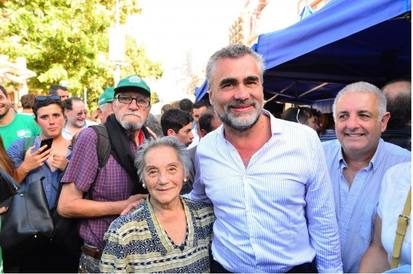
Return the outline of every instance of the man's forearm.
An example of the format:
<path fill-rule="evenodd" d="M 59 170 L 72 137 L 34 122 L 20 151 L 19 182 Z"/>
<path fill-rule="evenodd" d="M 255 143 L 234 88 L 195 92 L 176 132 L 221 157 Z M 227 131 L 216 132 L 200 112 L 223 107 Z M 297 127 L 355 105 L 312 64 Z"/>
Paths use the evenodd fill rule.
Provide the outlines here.
<path fill-rule="evenodd" d="M 119 215 L 122 211 L 128 204 L 127 200 L 117 201 L 99 201 L 89 200 L 81 198 L 82 199 L 77 199 L 67 203 L 65 202 L 59 202 L 58 209 L 59 214 L 65 217 L 72 218 L 82 218 L 101 217 L 106 216 Z"/>

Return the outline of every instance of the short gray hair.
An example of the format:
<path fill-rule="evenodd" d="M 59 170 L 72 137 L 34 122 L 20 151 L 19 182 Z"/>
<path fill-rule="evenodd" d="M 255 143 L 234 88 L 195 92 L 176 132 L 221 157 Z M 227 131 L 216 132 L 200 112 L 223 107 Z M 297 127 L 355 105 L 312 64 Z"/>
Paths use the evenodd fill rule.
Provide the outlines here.
<path fill-rule="evenodd" d="M 206 69 L 206 77 L 209 88 L 213 80 L 212 73 L 214 69 L 216 62 L 221 59 L 226 58 L 230 58 L 234 59 L 248 55 L 252 56 L 255 59 L 260 70 L 260 79 L 263 83 L 263 74 L 265 69 L 263 60 L 262 56 L 257 53 L 250 48 L 244 45 L 240 44 L 233 44 L 219 50 L 212 55 L 209 60 Z"/>
<path fill-rule="evenodd" d="M 359 81 L 361 82 L 357 82 L 349 84 L 339 91 L 335 98 L 333 105 L 333 116 L 335 121 L 336 119 L 336 105 L 338 100 L 343 96 L 350 93 L 367 93 L 372 94 L 376 97 L 378 102 L 377 106 L 378 114 L 378 118 L 380 121 L 383 117 L 386 111 L 387 101 L 383 93 L 379 88 L 374 85 L 367 82 Z"/>
<path fill-rule="evenodd" d="M 180 161 L 184 168 L 184 172 L 185 176 L 188 176 L 189 172 L 192 168 L 192 163 L 190 153 L 187 149 L 176 137 L 170 136 L 166 136 L 155 140 L 153 140 L 147 143 L 143 144 L 137 152 L 134 163 L 137 170 L 138 175 L 141 182 L 145 182 L 144 181 L 145 155 L 152 149 L 154 148 L 163 146 L 173 148 L 177 155 L 178 160 Z M 160 154 L 159 157 L 163 157 Z"/>

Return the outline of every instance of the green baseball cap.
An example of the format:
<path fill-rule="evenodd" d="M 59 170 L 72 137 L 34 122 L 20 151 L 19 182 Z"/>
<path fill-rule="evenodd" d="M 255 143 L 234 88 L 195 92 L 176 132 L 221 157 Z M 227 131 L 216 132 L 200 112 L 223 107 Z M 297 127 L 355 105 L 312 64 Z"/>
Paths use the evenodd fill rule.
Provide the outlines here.
<path fill-rule="evenodd" d="M 104 91 L 100 96 L 98 101 L 98 105 L 100 106 L 104 104 L 112 102 L 114 99 L 114 95 L 115 91 L 113 87 L 109 87 L 104 90 Z"/>
<path fill-rule="evenodd" d="M 150 98 L 151 92 L 149 86 L 141 78 L 136 75 L 132 75 L 122 79 L 121 79 L 115 89 L 115 94 L 124 90 L 136 90 L 142 92 L 142 91 L 148 95 Z"/>

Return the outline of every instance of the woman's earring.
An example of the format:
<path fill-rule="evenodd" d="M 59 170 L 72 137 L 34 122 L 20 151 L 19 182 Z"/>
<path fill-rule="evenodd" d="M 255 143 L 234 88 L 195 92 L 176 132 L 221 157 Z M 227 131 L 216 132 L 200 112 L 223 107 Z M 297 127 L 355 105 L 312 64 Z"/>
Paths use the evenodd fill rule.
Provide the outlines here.
<path fill-rule="evenodd" d="M 184 178 L 183 182 L 186 183 L 187 182 L 187 178 Z"/>
<path fill-rule="evenodd" d="M 144 182 L 142 182 L 142 186 L 145 190 L 146 188 L 146 186 Z"/>

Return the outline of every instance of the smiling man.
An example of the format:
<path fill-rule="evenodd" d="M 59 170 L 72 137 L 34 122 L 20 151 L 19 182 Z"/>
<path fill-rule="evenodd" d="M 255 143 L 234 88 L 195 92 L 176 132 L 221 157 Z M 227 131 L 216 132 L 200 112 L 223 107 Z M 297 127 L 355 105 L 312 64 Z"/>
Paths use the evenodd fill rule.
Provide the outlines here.
<path fill-rule="evenodd" d="M 84 103 L 81 98 L 77 97 L 71 97 L 63 101 L 64 113 L 66 120 L 65 127 L 63 128 L 62 135 L 65 139 L 70 140 L 83 129 L 87 127 L 88 125 L 86 120 L 87 116 L 87 111 Z"/>
<path fill-rule="evenodd" d="M 224 125 L 202 138 L 197 148 L 195 160 L 196 174 L 191 198 L 195 200 L 210 200 L 213 204 L 216 220 L 213 227 L 212 258 L 211 272 L 305 272 L 341 272 L 340 245 L 332 191 L 320 141 L 315 131 L 304 125 L 277 119 L 264 109 L 263 78 L 263 58 L 244 45 L 231 45 L 216 52 L 209 60 L 206 71 L 211 104 Z"/>
<path fill-rule="evenodd" d="M 25 115 L 18 113 L 13 109 L 11 100 L 9 99 L 5 88 L 0 85 L 0 135 L 3 141 L 6 150 L 15 140 L 27 137 L 32 137 L 36 136 L 40 134 L 40 129 L 34 119 L 30 116 Z"/>
<path fill-rule="evenodd" d="M 339 226 L 342 251 L 343 267 L 343 272 L 358 272 L 361 258 L 370 244 L 374 219 L 380 190 L 381 180 L 385 172 L 393 165 L 410 160 L 410 152 L 398 146 L 385 142 L 380 138 L 382 133 L 386 128 L 390 115 L 386 110 L 386 99 L 380 89 L 366 82 L 357 82 L 344 87 L 336 96 L 333 106 L 336 134 L 338 139 L 323 143 L 327 162 L 330 172 L 335 197 L 336 211 Z"/>
<path fill-rule="evenodd" d="M 79 272 L 87 272 L 92 273 L 99 272 L 98 266 L 104 245 L 103 236 L 112 221 L 128 206 L 132 203 L 140 200 L 145 196 L 141 193 L 147 193 L 139 181 L 134 163 L 134 156 L 139 146 L 150 139 L 150 135 L 144 125 L 150 110 L 150 89 L 145 82 L 136 75 L 132 75 L 120 81 L 115 90 L 114 99 L 112 103 L 114 114 L 110 115 L 103 126 L 107 133 L 111 149 L 109 158 L 103 167 L 98 166 L 97 148 L 98 144 L 97 132 L 91 127 L 82 130 L 75 144 L 71 159 L 62 181 L 64 185 L 61 193 L 58 208 L 60 214 L 67 217 L 80 218 L 80 236 L 84 241 L 79 266 Z"/>

